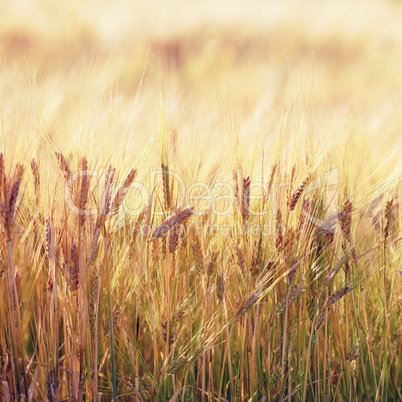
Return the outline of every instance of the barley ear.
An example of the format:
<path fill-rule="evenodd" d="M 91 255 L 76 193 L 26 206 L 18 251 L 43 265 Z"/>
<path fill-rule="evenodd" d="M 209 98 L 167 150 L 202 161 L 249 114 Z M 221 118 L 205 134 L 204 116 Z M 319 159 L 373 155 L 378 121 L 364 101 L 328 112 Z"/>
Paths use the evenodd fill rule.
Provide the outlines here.
<path fill-rule="evenodd" d="M 251 183 L 249 175 L 248 177 L 244 178 L 243 181 L 242 196 L 241 209 L 241 213 L 243 220 L 243 222 L 245 222 L 249 219 L 250 213 L 249 207 L 250 195 L 250 187 Z"/>
<path fill-rule="evenodd" d="M 293 194 L 288 201 L 289 210 L 291 211 L 295 209 L 297 203 L 302 193 L 309 182 L 312 176 L 312 172 L 309 172 L 302 181 L 296 190 Z"/>
<path fill-rule="evenodd" d="M 183 223 L 187 220 L 194 214 L 192 206 L 187 208 L 183 209 L 180 208 L 177 210 L 170 216 L 161 223 L 153 232 L 150 240 L 151 242 L 155 240 L 160 237 L 165 235 L 176 226 L 177 226 Z"/>
<path fill-rule="evenodd" d="M 391 220 L 392 209 L 393 203 L 393 198 L 391 198 L 387 201 L 384 214 L 385 218 L 384 234 L 384 238 L 385 240 L 387 239 L 389 235 L 389 231 Z"/>
<path fill-rule="evenodd" d="M 224 283 L 223 274 L 219 273 L 217 275 L 216 282 L 216 286 L 217 296 L 218 300 L 223 301 L 224 293 Z"/>
<path fill-rule="evenodd" d="M 112 203 L 111 209 L 111 213 L 116 215 L 119 211 L 120 207 L 129 188 L 134 180 L 136 173 L 137 173 L 137 169 L 132 169 L 127 176 L 124 182 L 121 186 L 117 192 L 115 197 Z"/>
<path fill-rule="evenodd" d="M 71 293 L 74 294 L 77 292 L 79 285 L 78 266 L 78 262 L 77 247 L 75 242 L 73 241 L 72 243 L 70 257 L 70 264 L 69 281 L 69 285 Z"/>
<path fill-rule="evenodd" d="M 38 164 L 35 159 L 34 157 L 31 161 L 31 168 L 34 180 L 34 184 L 35 202 L 36 208 L 39 208 L 40 198 L 40 183 L 39 168 Z"/>
<path fill-rule="evenodd" d="M 200 241 L 197 235 L 196 235 L 193 243 L 192 250 L 193 248 L 194 263 L 196 270 L 199 275 L 201 275 L 204 273 L 204 269 L 203 260 L 204 259 Z"/>

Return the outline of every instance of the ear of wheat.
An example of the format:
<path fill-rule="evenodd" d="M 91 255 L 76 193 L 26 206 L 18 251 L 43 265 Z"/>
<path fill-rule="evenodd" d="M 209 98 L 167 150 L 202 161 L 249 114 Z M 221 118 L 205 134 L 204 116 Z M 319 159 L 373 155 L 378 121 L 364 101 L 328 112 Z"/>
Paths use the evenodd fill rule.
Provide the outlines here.
<path fill-rule="evenodd" d="M 169 185 L 169 171 L 168 166 L 162 163 L 161 165 L 162 171 L 163 185 L 163 189 L 165 205 L 166 210 L 169 211 L 171 204 L 171 195 Z"/>
<path fill-rule="evenodd" d="M 216 283 L 216 287 L 217 297 L 222 303 L 224 296 L 224 281 L 222 272 L 217 274 Z"/>
<path fill-rule="evenodd" d="M 241 208 L 241 212 L 243 220 L 243 222 L 245 222 L 249 219 L 250 213 L 249 207 L 250 197 L 250 189 L 251 181 L 249 176 L 243 179 L 242 197 Z"/>
<path fill-rule="evenodd" d="M 132 169 L 127 176 L 125 180 L 121 186 L 118 190 L 112 203 L 111 210 L 112 215 L 118 213 L 121 205 L 127 192 L 129 188 L 133 182 L 137 172 L 137 169 Z"/>
<path fill-rule="evenodd" d="M 204 258 L 200 240 L 197 234 L 195 234 L 195 236 L 192 247 L 194 260 L 194 265 L 198 274 L 201 275 L 204 273 L 204 264 L 203 262 Z"/>
<path fill-rule="evenodd" d="M 171 216 L 164 220 L 152 233 L 150 241 L 154 241 L 160 237 L 165 235 L 176 226 L 180 225 L 186 221 L 192 216 L 194 212 L 192 207 L 188 207 L 183 209 L 180 208 L 174 212 Z"/>
<path fill-rule="evenodd" d="M 72 177 L 72 172 L 66 160 L 62 154 L 58 152 L 55 152 L 56 158 L 59 164 L 59 166 L 64 175 L 66 182 L 70 182 Z"/>
<path fill-rule="evenodd" d="M 306 186 L 309 182 L 312 176 L 312 172 L 309 172 L 302 181 L 296 190 L 290 198 L 288 202 L 288 206 L 290 211 L 294 210 L 299 199 Z"/>
<path fill-rule="evenodd" d="M 393 198 L 391 198 L 387 201 L 384 214 L 385 220 L 384 235 L 384 239 L 387 239 L 389 235 L 389 230 L 390 226 L 392 209 L 393 203 Z"/>

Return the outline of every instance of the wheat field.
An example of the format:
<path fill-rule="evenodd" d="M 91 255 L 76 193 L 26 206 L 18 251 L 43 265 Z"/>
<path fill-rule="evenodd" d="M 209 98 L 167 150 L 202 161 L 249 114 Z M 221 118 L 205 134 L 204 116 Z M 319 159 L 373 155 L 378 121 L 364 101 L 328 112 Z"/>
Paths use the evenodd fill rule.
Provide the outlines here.
<path fill-rule="evenodd" d="M 402 185 L 402 4 L 397 1 L 208 2 L 42 1 L 0 2 L 0 401 L 393 401 L 402 400 L 402 244 L 400 202 Z"/>

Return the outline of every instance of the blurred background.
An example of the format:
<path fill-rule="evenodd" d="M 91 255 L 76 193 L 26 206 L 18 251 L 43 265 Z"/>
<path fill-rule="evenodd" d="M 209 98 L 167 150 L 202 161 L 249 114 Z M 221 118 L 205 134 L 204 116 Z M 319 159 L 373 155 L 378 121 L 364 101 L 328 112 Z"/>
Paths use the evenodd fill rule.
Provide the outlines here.
<path fill-rule="evenodd" d="M 290 144 L 292 153 L 309 153 L 314 157 L 319 156 L 323 149 L 336 148 L 346 140 L 349 147 L 358 149 L 357 159 L 374 170 L 392 156 L 401 144 L 402 111 L 402 3 L 382 1 L 276 1 L 262 2 L 224 1 L 220 2 L 154 1 L 57 1 L 2 1 L 0 17 L 0 100 L 2 147 L 14 154 L 25 152 L 37 154 L 46 153 L 49 143 L 68 153 L 70 158 L 84 148 L 95 160 L 105 156 L 134 159 L 138 164 L 153 153 L 153 143 L 159 143 L 161 112 L 173 153 L 180 155 L 181 161 L 202 170 L 207 158 L 209 169 L 215 163 L 233 165 L 235 159 L 242 159 L 252 165 L 252 161 L 272 157 L 280 134 L 282 144 Z"/>

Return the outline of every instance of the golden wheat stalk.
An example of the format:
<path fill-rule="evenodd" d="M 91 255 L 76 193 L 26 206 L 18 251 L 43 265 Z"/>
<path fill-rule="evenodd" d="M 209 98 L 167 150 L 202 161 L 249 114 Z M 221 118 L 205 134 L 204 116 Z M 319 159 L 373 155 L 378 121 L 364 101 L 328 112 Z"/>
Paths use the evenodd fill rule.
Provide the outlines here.
<path fill-rule="evenodd" d="M 241 210 L 243 221 L 244 222 L 245 222 L 249 219 L 250 213 L 249 207 L 250 197 L 250 189 L 251 181 L 249 176 L 243 179 L 242 195 Z"/>
<path fill-rule="evenodd" d="M 15 211 L 20 185 L 20 178 L 17 178 L 14 182 L 11 188 L 11 190 L 10 199 L 8 205 L 8 209 L 6 212 L 6 222 L 7 230 L 11 230 L 11 227 L 13 222 Z"/>
<path fill-rule="evenodd" d="M 163 179 L 163 191 L 164 195 L 165 207 L 167 211 L 170 209 L 171 199 L 171 197 L 169 185 L 169 173 L 168 166 L 163 164 L 161 164 Z"/>
<path fill-rule="evenodd" d="M 112 215 L 117 214 L 128 190 L 134 180 L 135 176 L 137 172 L 137 169 L 132 169 L 127 176 L 125 180 L 121 186 L 118 190 L 112 203 L 111 209 L 111 213 Z"/>
<path fill-rule="evenodd" d="M 235 319 L 242 317 L 246 313 L 251 310 L 251 309 L 259 299 L 262 293 L 262 288 L 258 287 L 253 293 L 244 300 L 237 310 L 235 314 Z"/>
<path fill-rule="evenodd" d="M 328 298 L 325 304 L 325 307 L 328 307 L 336 302 L 346 295 L 349 292 L 350 288 L 349 286 L 345 286 L 334 293 L 330 296 Z"/>
<path fill-rule="evenodd" d="M 53 402 L 54 401 L 56 396 L 55 393 L 55 389 L 56 385 L 55 383 L 54 372 L 53 368 L 48 368 L 46 377 L 47 389 L 47 394 L 48 400 L 49 402 Z"/>
<path fill-rule="evenodd" d="M 181 369 L 187 362 L 187 358 L 184 356 L 179 356 L 179 357 L 172 361 L 168 367 L 167 371 L 169 375 L 170 374 L 174 374 L 181 370 Z"/>
<path fill-rule="evenodd" d="M 276 215 L 276 234 L 275 245 L 276 249 L 279 249 L 281 247 L 283 240 L 283 235 L 282 218 L 282 214 L 279 208 L 278 209 Z"/>
<path fill-rule="evenodd" d="M 71 293 L 74 294 L 77 292 L 79 285 L 78 263 L 77 247 L 75 242 L 73 241 L 72 243 L 70 257 L 69 281 L 69 285 Z"/>
<path fill-rule="evenodd" d="M 110 165 L 106 173 L 104 186 L 102 196 L 101 203 L 94 230 L 94 232 L 90 246 L 87 259 L 87 267 L 93 262 L 98 244 L 98 240 L 102 229 L 104 229 L 104 224 L 106 216 L 110 212 L 110 207 L 112 187 L 115 171 Z"/>
<path fill-rule="evenodd" d="M 196 270 L 199 275 L 202 275 L 204 272 L 204 267 L 203 262 L 204 258 L 202 249 L 199 238 L 196 233 L 195 236 L 192 247 L 194 259 L 194 265 Z"/>
<path fill-rule="evenodd" d="M 115 174 L 115 168 L 114 168 L 110 165 L 106 174 L 104 187 L 103 198 L 103 211 L 101 211 L 101 215 L 105 216 L 110 212 L 113 183 L 114 178 Z"/>
<path fill-rule="evenodd" d="M 250 266 L 250 271 L 253 277 L 257 277 L 260 273 L 261 265 L 261 249 L 260 242 L 255 241 L 253 250 L 251 263 Z"/>
<path fill-rule="evenodd" d="M 217 297 L 221 302 L 223 301 L 224 293 L 224 281 L 222 272 L 217 274 L 216 283 L 216 287 Z"/>
<path fill-rule="evenodd" d="M 339 214 L 339 218 L 341 223 L 341 227 L 345 240 L 350 244 L 352 256 L 354 261 L 356 261 L 357 255 L 356 250 L 354 246 L 351 234 L 352 215 L 353 207 L 352 203 L 349 199 L 345 199 L 343 210 Z M 346 249 L 346 244 L 342 246 Z"/>
<path fill-rule="evenodd" d="M 85 223 L 86 215 L 85 211 L 86 209 L 89 189 L 89 183 L 88 166 L 88 162 L 84 156 L 81 161 L 81 171 L 83 174 L 80 180 L 80 188 L 78 194 L 78 205 L 80 210 L 80 214 L 79 225 L 81 226 Z"/>
<path fill-rule="evenodd" d="M 174 254 L 178 246 L 179 232 L 179 228 L 180 227 L 176 226 L 170 231 L 169 236 L 169 249 L 170 253 Z"/>
<path fill-rule="evenodd" d="M 358 355 L 359 355 L 360 351 L 360 344 L 356 344 L 348 354 L 346 358 L 346 362 L 350 361 L 355 360 Z"/>
<path fill-rule="evenodd" d="M 70 182 L 72 177 L 72 172 L 66 160 L 62 154 L 58 152 L 55 152 L 56 158 L 59 164 L 59 166 L 63 173 L 65 178 L 66 182 Z"/>
<path fill-rule="evenodd" d="M 293 194 L 288 201 L 288 206 L 290 211 L 294 210 L 299 199 L 302 193 L 309 182 L 312 176 L 312 172 L 309 172 L 302 181 L 296 190 Z"/>
<path fill-rule="evenodd" d="M 35 159 L 34 157 L 31 161 L 31 168 L 34 179 L 34 184 L 35 202 L 36 208 L 39 208 L 40 198 L 40 181 L 39 168 L 38 164 Z"/>
<path fill-rule="evenodd" d="M 340 218 L 341 225 L 341 229 L 344 235 L 345 239 L 349 242 L 351 242 L 351 232 L 352 214 L 353 206 L 352 202 L 348 199 L 346 199 L 344 203 L 343 209 L 343 213 Z"/>
<path fill-rule="evenodd" d="M 15 172 L 15 179 L 21 181 L 25 168 L 24 164 L 19 163 L 16 165 Z"/>
<path fill-rule="evenodd" d="M 268 199 L 273 183 L 275 175 L 277 168 L 277 163 L 276 163 L 272 165 L 271 170 L 270 177 L 268 185 L 268 188 L 264 198 L 266 199 L 264 200 Z"/>
<path fill-rule="evenodd" d="M 302 279 L 298 284 L 291 288 L 288 295 L 286 295 L 276 304 L 274 314 L 277 315 L 281 314 L 285 309 L 287 304 L 288 306 L 294 302 L 299 295 L 300 295 L 304 288 L 304 282 Z"/>
<path fill-rule="evenodd" d="M 90 276 L 90 287 L 89 316 L 91 332 L 94 328 L 94 325 L 97 314 L 98 308 L 99 280 L 99 276 L 98 271 L 96 266 L 94 266 L 91 271 Z"/>
<path fill-rule="evenodd" d="M 238 184 L 238 169 L 236 168 L 235 167 L 232 171 L 232 175 L 234 186 L 234 196 L 235 200 L 238 200 L 239 187 Z"/>
<path fill-rule="evenodd" d="M 237 259 L 237 263 L 242 273 L 244 279 L 245 278 L 247 273 L 246 270 L 246 263 L 245 259 L 244 250 L 240 248 L 239 244 L 236 244 L 235 249 Z"/>
<path fill-rule="evenodd" d="M 187 220 L 192 216 L 194 212 L 192 207 L 188 207 L 183 209 L 179 208 L 170 216 L 161 223 L 153 232 L 150 240 L 151 242 L 165 235 L 176 226 L 177 226 L 183 223 Z"/>
<path fill-rule="evenodd" d="M 385 222 L 384 231 L 384 239 L 387 239 L 389 235 L 389 231 L 391 220 L 392 209 L 393 203 L 393 198 L 391 198 L 387 201 L 386 205 L 384 215 L 386 223 Z"/>

